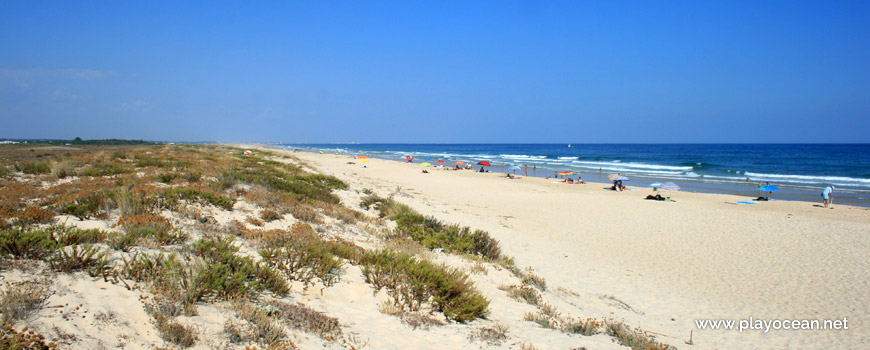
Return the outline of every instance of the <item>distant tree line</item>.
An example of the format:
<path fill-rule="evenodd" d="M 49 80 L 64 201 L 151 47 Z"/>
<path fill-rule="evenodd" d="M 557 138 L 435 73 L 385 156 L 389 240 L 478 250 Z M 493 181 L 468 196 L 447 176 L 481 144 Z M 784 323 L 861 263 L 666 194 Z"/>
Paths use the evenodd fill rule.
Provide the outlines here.
<path fill-rule="evenodd" d="M 82 140 L 79 136 L 72 140 L 15 140 L 18 141 L 25 141 L 31 144 L 68 145 L 66 144 L 73 145 L 148 145 L 159 144 L 162 142 L 156 142 L 140 140 L 110 139 L 88 140 Z"/>

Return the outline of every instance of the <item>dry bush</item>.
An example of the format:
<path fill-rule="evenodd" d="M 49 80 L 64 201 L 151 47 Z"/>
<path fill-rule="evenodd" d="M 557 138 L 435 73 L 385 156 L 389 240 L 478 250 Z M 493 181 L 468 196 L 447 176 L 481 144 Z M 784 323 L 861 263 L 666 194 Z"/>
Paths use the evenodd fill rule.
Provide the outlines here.
<path fill-rule="evenodd" d="M 158 313 L 152 315 L 154 323 L 162 339 L 173 344 L 186 348 L 193 346 L 197 339 L 192 329 L 181 324 L 169 317 Z"/>
<path fill-rule="evenodd" d="M 290 208 L 301 204 L 297 200 L 292 199 L 281 193 L 277 192 L 272 192 L 260 185 L 253 185 L 250 190 L 243 195 L 246 201 L 268 209 L 277 211 L 281 213 L 286 213 Z"/>
<path fill-rule="evenodd" d="M 49 350 L 58 348 L 57 344 L 52 342 L 45 344 L 46 337 L 32 330 L 26 328 L 20 332 L 20 333 L 10 326 L 8 325 L 0 327 L 0 349 L 21 350 Z"/>
<path fill-rule="evenodd" d="M 299 303 L 294 304 L 280 300 L 271 300 L 265 304 L 275 308 L 279 319 L 288 323 L 290 327 L 303 330 L 310 333 L 316 334 L 323 339 L 333 341 L 338 339 L 341 335 L 341 328 L 337 318 L 328 316 L 323 313 L 315 311 Z"/>
<path fill-rule="evenodd" d="M 270 222 L 283 219 L 283 215 L 282 215 L 275 211 L 270 209 L 265 209 L 260 213 L 260 217 L 263 221 L 268 222 Z"/>
<path fill-rule="evenodd" d="M 432 315 L 420 311 L 414 312 L 401 309 L 389 301 L 379 304 L 379 311 L 382 313 L 398 317 L 402 323 L 407 325 L 414 329 L 420 328 L 424 329 L 428 329 L 433 325 L 444 325 L 445 323 L 439 319 L 432 317 Z"/>
<path fill-rule="evenodd" d="M 247 216 L 245 219 L 245 221 L 255 226 L 257 226 L 261 227 L 265 225 L 265 223 L 261 220 L 255 217 L 251 216 Z"/>
<path fill-rule="evenodd" d="M 147 214 L 152 211 L 156 204 L 153 199 L 149 199 L 143 194 L 136 192 L 123 191 L 117 193 L 113 198 L 120 212 L 120 216 L 125 216 Z"/>
<path fill-rule="evenodd" d="M 290 211 L 293 217 L 301 221 L 317 224 L 323 222 L 314 208 L 301 204 L 292 207 Z"/>
<path fill-rule="evenodd" d="M 476 274 L 488 275 L 488 271 L 487 267 L 480 262 L 479 261 L 475 261 L 475 262 L 469 269 L 470 272 Z"/>
<path fill-rule="evenodd" d="M 148 214 L 133 214 L 131 215 L 125 215 L 121 216 L 117 224 L 119 226 L 150 226 L 155 225 L 160 226 L 164 226 L 170 229 L 174 227 L 167 218 L 158 215 Z"/>
<path fill-rule="evenodd" d="M 359 221 L 364 221 L 367 219 L 366 215 L 356 210 L 351 209 L 339 204 L 323 203 L 321 206 L 329 216 L 333 217 L 339 220 L 344 223 L 353 224 Z"/>
<path fill-rule="evenodd" d="M 0 320 L 5 324 L 10 324 L 15 321 L 25 319 L 33 312 L 44 306 L 51 293 L 49 290 L 47 281 L 21 281 L 23 282 L 6 283 L 0 293 Z"/>
<path fill-rule="evenodd" d="M 507 338 L 506 333 L 509 327 L 501 323 L 497 323 L 491 327 L 481 327 L 473 331 L 468 338 L 473 341 L 482 341 L 491 346 L 500 346 Z"/>
<path fill-rule="evenodd" d="M 27 224 L 36 224 L 47 223 L 51 221 L 55 216 L 55 212 L 50 210 L 40 208 L 31 206 L 17 214 L 18 219 L 20 223 Z"/>
<path fill-rule="evenodd" d="M 59 179 L 63 179 L 69 176 L 76 176 L 76 166 L 72 162 L 66 161 L 60 161 L 52 165 L 51 170 L 52 175 Z"/>
<path fill-rule="evenodd" d="M 507 291 L 509 296 L 514 299 L 524 301 L 529 304 L 534 305 L 540 305 L 541 301 L 541 296 L 539 292 L 535 289 L 529 286 L 525 285 L 520 286 L 512 285 L 507 286 L 498 286 L 499 289 Z"/>
<path fill-rule="evenodd" d="M 277 342 L 286 337 L 283 327 L 278 319 L 270 315 L 270 312 L 253 304 L 245 302 L 237 301 L 232 304 L 232 308 L 238 317 L 249 322 L 252 328 L 251 332 L 253 340 L 264 346 L 268 346 Z"/>
<path fill-rule="evenodd" d="M 578 319 L 574 320 L 572 319 L 565 322 L 563 327 L 563 331 L 567 333 L 580 334 L 585 336 L 589 336 L 594 335 L 600 333 L 604 325 L 604 322 L 599 320 L 595 320 L 591 318 L 587 318 L 586 320 L 582 320 Z"/>
<path fill-rule="evenodd" d="M 621 345 L 629 347 L 633 350 L 676 350 L 677 348 L 661 342 L 656 341 L 654 336 L 650 335 L 645 331 L 639 328 L 632 329 L 628 326 L 620 322 L 606 324 L 605 332 L 616 339 Z"/>

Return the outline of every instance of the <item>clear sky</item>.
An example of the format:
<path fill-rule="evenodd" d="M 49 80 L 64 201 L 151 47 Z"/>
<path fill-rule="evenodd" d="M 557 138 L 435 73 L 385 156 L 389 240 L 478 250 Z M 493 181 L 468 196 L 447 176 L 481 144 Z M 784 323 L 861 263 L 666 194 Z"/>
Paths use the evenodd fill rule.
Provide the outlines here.
<path fill-rule="evenodd" d="M 323 1 L 258 3 L 243 1 L 98 1 L 0 1 L 0 138 L 127 138 L 172 141 L 507 143 L 744 142 L 870 142 L 870 2 L 805 1 L 431 1 Z"/>

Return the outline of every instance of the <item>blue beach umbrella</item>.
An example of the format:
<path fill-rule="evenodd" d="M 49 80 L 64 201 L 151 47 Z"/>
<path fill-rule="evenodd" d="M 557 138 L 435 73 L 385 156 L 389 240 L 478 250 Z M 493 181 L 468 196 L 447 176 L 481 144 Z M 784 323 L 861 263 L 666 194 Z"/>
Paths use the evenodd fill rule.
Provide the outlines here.
<path fill-rule="evenodd" d="M 759 191 L 768 192 L 768 200 L 771 193 L 779 190 L 779 188 L 777 186 L 773 185 L 766 185 L 758 188 Z"/>
<path fill-rule="evenodd" d="M 760 192 L 761 191 L 768 192 L 774 192 L 779 190 L 779 188 L 777 186 L 773 185 L 764 185 L 766 186 L 759 187 Z"/>
<path fill-rule="evenodd" d="M 517 170 L 521 170 L 522 168 L 518 166 L 512 166 L 507 169 L 511 170 L 515 170 L 514 171 L 515 174 Z"/>
<path fill-rule="evenodd" d="M 430 158 L 423 159 L 427 162 L 431 162 L 433 160 L 431 158 Z"/>
<path fill-rule="evenodd" d="M 661 188 L 662 184 L 660 183 L 653 183 L 647 186 L 648 187 L 653 188 L 655 192 L 659 188 Z"/>

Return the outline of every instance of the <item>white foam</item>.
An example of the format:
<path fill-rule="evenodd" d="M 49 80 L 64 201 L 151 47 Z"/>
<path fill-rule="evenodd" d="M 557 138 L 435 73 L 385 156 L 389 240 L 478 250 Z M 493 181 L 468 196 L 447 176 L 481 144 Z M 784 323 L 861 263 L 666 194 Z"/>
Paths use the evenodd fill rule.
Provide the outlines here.
<path fill-rule="evenodd" d="M 870 185 L 870 179 L 865 179 L 835 176 L 819 176 L 797 175 L 791 175 L 769 174 L 746 172 L 745 175 L 755 180 L 763 180 L 761 181 L 773 180 L 783 182 L 804 183 L 832 184 L 837 185 Z"/>
<path fill-rule="evenodd" d="M 693 170 L 693 167 L 687 166 L 671 166 L 651 164 L 630 162 L 624 163 L 619 161 L 607 162 L 583 161 L 573 161 L 574 164 L 591 166 L 604 168 L 606 166 L 618 166 L 626 168 L 637 169 L 665 170 L 678 171 L 689 171 Z"/>

